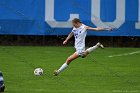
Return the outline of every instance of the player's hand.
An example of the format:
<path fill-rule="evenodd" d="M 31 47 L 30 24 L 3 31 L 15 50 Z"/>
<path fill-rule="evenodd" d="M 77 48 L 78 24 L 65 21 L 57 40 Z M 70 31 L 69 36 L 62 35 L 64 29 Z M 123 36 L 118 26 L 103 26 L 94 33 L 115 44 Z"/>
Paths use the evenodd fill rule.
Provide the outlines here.
<path fill-rule="evenodd" d="M 104 30 L 112 31 L 114 29 L 112 28 L 104 28 Z"/>
<path fill-rule="evenodd" d="M 66 39 L 63 43 L 63 45 L 66 45 L 67 44 L 67 40 Z"/>

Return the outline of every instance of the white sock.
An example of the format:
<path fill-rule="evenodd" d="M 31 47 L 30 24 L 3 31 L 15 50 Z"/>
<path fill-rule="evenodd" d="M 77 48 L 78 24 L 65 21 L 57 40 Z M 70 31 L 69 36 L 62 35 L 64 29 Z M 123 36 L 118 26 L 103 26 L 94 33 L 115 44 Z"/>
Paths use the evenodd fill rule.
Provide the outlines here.
<path fill-rule="evenodd" d="M 0 81 L 3 81 L 4 80 L 3 77 L 0 77 Z"/>
<path fill-rule="evenodd" d="M 0 81 L 3 81 L 4 80 L 3 77 L 1 70 L 0 72 Z"/>
<path fill-rule="evenodd" d="M 58 70 L 57 72 L 58 74 L 64 70 L 68 67 L 67 63 L 64 63 Z"/>
<path fill-rule="evenodd" d="M 96 45 L 92 47 L 91 47 L 86 50 L 87 51 L 90 53 L 94 51 L 94 50 L 98 48 L 98 46 Z"/>

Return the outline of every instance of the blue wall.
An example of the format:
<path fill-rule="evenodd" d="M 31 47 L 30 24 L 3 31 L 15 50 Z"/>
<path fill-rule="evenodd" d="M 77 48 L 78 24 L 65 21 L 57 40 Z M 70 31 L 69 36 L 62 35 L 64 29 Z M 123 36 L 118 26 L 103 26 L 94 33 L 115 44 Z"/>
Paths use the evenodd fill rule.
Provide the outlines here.
<path fill-rule="evenodd" d="M 136 27 L 136 23 L 138 22 L 139 12 L 139 8 L 138 10 L 139 5 L 139 1 L 137 0 L 125 0 L 125 7 L 124 5 L 125 11 L 125 20 L 123 24 L 118 27 L 117 26 L 116 24 L 111 24 L 109 25 L 105 23 L 101 23 L 98 25 L 94 24 L 92 19 L 96 19 L 95 20 L 97 23 L 99 19 L 103 22 L 113 22 L 116 18 L 117 1 L 115 0 L 101 0 L 100 3 L 100 17 L 97 16 L 92 14 L 92 8 L 94 4 L 91 3 L 96 3 L 97 0 L 86 0 L 55 0 L 53 9 L 54 8 L 53 13 L 54 11 L 54 17 L 53 17 L 58 24 L 62 22 L 66 22 L 70 23 L 69 17 L 70 19 L 70 14 L 78 14 L 80 19 L 82 20 L 84 24 L 94 27 L 103 25 L 107 27 L 111 27 L 118 28 L 110 32 L 106 31 L 100 32 L 96 32 L 88 31 L 88 35 L 105 36 L 140 36 L 140 27 Z M 67 35 L 72 29 L 71 23 L 67 27 L 52 26 L 48 23 L 55 21 L 51 19 L 52 17 L 50 14 L 51 8 L 48 12 L 45 7 L 46 6 L 50 7 L 52 6 L 50 2 L 54 1 L 52 0 L 46 0 L 46 4 L 44 0 L 0 0 L 0 34 L 24 35 Z M 50 19 L 49 17 L 45 18 L 45 14 L 50 15 Z M 122 22 L 121 18 L 119 21 Z"/>

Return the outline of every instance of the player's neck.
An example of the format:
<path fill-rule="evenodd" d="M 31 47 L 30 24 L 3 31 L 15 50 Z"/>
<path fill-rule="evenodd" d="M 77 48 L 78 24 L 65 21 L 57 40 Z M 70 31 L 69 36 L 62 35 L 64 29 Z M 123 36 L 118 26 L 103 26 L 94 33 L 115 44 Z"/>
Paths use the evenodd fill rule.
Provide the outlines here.
<path fill-rule="evenodd" d="M 78 28 L 82 26 L 82 23 L 81 23 L 76 27 L 74 28 Z"/>

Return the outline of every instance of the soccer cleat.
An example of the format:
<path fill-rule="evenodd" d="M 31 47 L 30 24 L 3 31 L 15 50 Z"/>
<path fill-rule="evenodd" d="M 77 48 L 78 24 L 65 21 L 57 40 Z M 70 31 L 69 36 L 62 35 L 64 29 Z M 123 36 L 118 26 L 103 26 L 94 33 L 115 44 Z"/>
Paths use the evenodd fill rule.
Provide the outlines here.
<path fill-rule="evenodd" d="M 54 76 L 58 76 L 58 71 L 56 69 L 53 74 Z"/>
<path fill-rule="evenodd" d="M 4 83 L 0 88 L 0 92 L 4 92 L 5 88 L 5 87 Z"/>
<path fill-rule="evenodd" d="M 104 49 L 104 46 L 100 43 L 98 42 L 96 45 L 101 48 Z"/>

